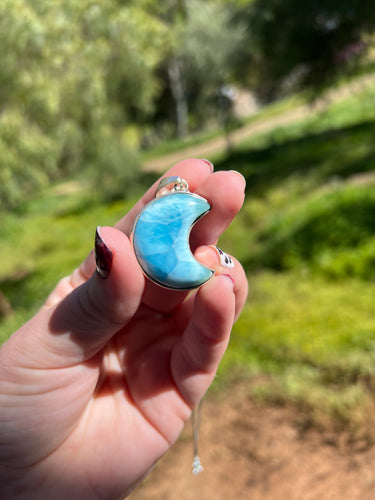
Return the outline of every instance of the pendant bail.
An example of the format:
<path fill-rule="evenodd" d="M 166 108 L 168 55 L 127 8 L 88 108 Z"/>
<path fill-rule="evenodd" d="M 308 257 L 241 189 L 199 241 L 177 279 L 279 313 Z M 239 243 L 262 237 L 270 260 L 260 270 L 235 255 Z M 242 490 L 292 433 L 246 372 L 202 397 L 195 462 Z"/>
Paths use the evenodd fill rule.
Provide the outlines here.
<path fill-rule="evenodd" d="M 176 192 L 189 192 L 189 186 L 187 181 L 179 177 L 175 176 L 171 177 L 166 177 L 161 180 L 157 188 L 155 196 L 157 198 L 164 195 Z"/>

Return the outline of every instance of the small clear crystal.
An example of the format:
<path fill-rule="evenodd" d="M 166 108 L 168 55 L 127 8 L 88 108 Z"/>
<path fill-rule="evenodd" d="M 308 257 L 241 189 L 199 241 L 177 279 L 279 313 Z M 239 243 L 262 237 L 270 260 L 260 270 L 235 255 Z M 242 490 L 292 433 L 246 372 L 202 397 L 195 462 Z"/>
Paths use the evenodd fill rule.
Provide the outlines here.
<path fill-rule="evenodd" d="M 201 464 L 199 456 L 195 456 L 192 465 L 192 471 L 193 475 L 199 475 L 204 469 L 202 465 Z"/>

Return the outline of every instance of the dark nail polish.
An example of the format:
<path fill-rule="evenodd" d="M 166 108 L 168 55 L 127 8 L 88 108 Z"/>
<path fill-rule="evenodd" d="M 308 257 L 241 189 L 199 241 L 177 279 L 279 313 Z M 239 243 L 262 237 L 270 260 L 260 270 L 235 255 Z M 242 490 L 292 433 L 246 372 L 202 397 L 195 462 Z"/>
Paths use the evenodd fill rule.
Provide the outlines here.
<path fill-rule="evenodd" d="M 97 270 L 98 274 L 103 278 L 108 278 L 111 270 L 112 264 L 113 254 L 111 250 L 107 245 L 103 239 L 100 233 L 100 226 L 98 226 L 96 230 L 95 243 L 95 254 Z"/>

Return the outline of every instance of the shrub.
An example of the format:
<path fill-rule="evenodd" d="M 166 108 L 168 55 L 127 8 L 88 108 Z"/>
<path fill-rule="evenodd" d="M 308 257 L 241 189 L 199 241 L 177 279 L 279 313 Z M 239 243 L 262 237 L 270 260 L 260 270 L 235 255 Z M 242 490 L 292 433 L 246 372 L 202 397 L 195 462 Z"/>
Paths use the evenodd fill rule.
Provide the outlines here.
<path fill-rule="evenodd" d="M 375 193 L 369 187 L 352 186 L 348 185 L 298 204 L 287 213 L 278 214 L 269 222 L 268 226 L 260 235 L 258 239 L 260 250 L 253 260 L 253 265 L 257 262 L 261 265 L 279 270 L 307 266 L 315 270 L 331 276 L 340 277 L 355 276 L 368 279 L 375 275 L 375 260 L 374 256 L 375 240 L 373 236 L 375 224 Z"/>

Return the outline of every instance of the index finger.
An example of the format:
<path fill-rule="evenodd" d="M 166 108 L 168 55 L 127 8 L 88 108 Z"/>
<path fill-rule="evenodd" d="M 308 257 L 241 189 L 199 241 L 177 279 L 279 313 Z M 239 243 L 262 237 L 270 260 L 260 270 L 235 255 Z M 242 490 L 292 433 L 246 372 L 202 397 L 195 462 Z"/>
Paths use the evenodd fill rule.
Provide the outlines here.
<path fill-rule="evenodd" d="M 196 187 L 207 177 L 213 172 L 213 167 L 212 163 L 204 159 L 187 159 L 178 163 L 171 168 L 156 181 L 145 193 L 125 216 L 116 223 L 115 227 L 123 232 L 129 237 L 131 232 L 134 221 L 137 215 L 146 204 L 154 198 L 157 186 L 162 178 L 168 176 L 178 176 L 184 178 L 188 183 L 192 190 L 195 191 Z M 82 280 L 86 280 L 92 275 L 95 270 L 95 258 L 92 250 L 85 260 L 81 264 L 78 271 Z"/>

